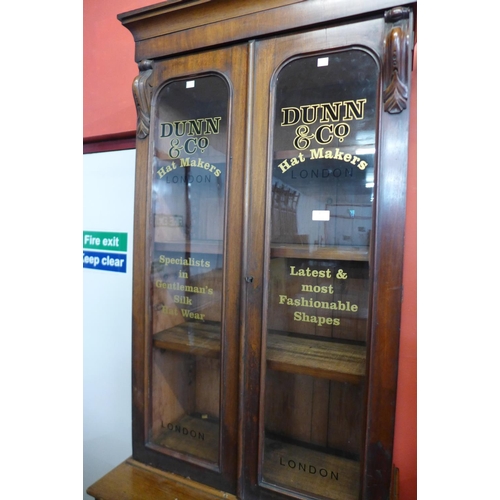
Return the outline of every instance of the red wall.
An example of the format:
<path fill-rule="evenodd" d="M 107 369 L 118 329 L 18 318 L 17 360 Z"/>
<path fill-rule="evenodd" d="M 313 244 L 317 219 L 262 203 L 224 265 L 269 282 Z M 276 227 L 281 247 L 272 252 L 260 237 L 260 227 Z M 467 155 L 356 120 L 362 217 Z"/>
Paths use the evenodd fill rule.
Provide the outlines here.
<path fill-rule="evenodd" d="M 400 500 L 417 500 L 417 494 L 417 60 L 416 56 L 417 50 L 416 45 L 411 85 L 410 132 L 407 197 L 407 205 L 403 278 L 403 293 L 398 382 L 398 392 L 396 410 L 396 422 L 394 452 L 394 463 L 399 469 L 399 482 Z"/>
<path fill-rule="evenodd" d="M 83 118 L 83 129 L 84 139 L 98 138 L 135 131 L 136 123 L 135 107 L 132 94 L 132 82 L 139 72 L 134 60 L 134 41 L 132 35 L 117 19 L 117 14 L 155 3 L 153 0 L 83 0 L 83 48 L 84 52 L 83 65 L 83 97 L 84 101 Z"/>
<path fill-rule="evenodd" d="M 84 78 L 83 93 L 84 101 L 83 120 L 84 140 L 113 137 L 126 134 L 134 135 L 136 123 L 136 116 L 132 93 L 132 82 L 138 72 L 134 59 L 134 43 L 132 35 L 116 18 L 118 13 L 153 4 L 153 0 L 83 0 L 84 56 Z M 416 171 L 417 167 L 416 150 L 416 106 L 417 74 L 415 58 L 412 80 L 411 113 L 407 208 L 403 285 L 404 293 L 402 313 L 395 440 L 394 451 L 394 463 L 399 469 L 400 481 L 399 486 L 400 500 L 417 500 L 417 435 L 416 408 L 417 360 L 416 332 L 417 328 L 416 241 Z"/>

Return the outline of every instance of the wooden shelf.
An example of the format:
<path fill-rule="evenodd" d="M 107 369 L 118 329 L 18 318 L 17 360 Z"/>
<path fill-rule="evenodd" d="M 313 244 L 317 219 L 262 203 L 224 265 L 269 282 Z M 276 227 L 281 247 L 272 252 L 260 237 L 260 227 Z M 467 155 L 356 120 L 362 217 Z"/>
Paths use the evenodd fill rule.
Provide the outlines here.
<path fill-rule="evenodd" d="M 344 382 L 359 384 L 364 378 L 365 372 L 366 348 L 362 346 L 339 343 L 310 337 L 304 338 L 280 334 L 276 332 L 269 332 L 267 342 L 267 368 L 274 370 L 302 374 Z M 220 358 L 220 326 L 216 324 L 185 323 L 159 333 L 154 336 L 154 347 L 177 352 L 214 358 Z"/>
<path fill-rule="evenodd" d="M 366 348 L 362 346 L 340 343 L 309 338 L 295 337 L 273 333 L 269 333 L 267 343 L 267 367 L 274 370 L 307 375 L 339 381 L 358 384 L 363 380 L 365 375 Z"/>
<path fill-rule="evenodd" d="M 369 247 L 343 246 L 323 246 L 304 244 L 273 243 L 271 246 L 271 258 L 283 257 L 324 260 L 337 260 L 368 261 L 369 257 Z M 223 254 L 223 241 L 207 240 L 205 241 L 191 241 L 190 246 L 183 242 L 171 242 L 167 243 L 159 242 L 155 242 L 155 250 L 162 251 L 189 253 Z"/>
<path fill-rule="evenodd" d="M 155 347 L 188 354 L 197 355 L 214 358 L 220 358 L 220 324 L 184 323 L 158 333 L 154 337 L 153 343 Z"/>
<path fill-rule="evenodd" d="M 308 448 L 275 440 L 266 439 L 265 443 L 263 471 L 262 476 L 264 485 L 276 486 L 326 498 L 333 498 L 345 500 L 358 500 L 360 483 L 360 466 L 359 462 Z"/>
<path fill-rule="evenodd" d="M 167 424 L 167 427 L 157 436 L 152 441 L 153 445 L 163 447 L 193 456 L 214 463 L 218 463 L 219 447 L 219 423 L 211 419 L 205 419 L 197 416 L 185 415 L 174 422 Z"/>
<path fill-rule="evenodd" d="M 365 261 L 369 261 L 369 247 L 339 246 L 323 246 L 303 244 L 281 244 L 275 243 L 271 245 L 271 258 L 283 257 L 292 258 L 314 259 L 321 260 L 340 260 Z"/>
<path fill-rule="evenodd" d="M 191 253 L 214 254 L 223 254 L 223 240 L 192 240 L 189 242 L 182 241 L 178 242 L 155 242 L 154 246 L 155 250 L 160 251 Z"/>
<path fill-rule="evenodd" d="M 338 492 L 338 498 L 345 500 L 357 500 L 356 492 L 359 488 L 359 480 L 360 468 L 359 462 L 334 455 L 321 450 L 311 449 L 306 445 L 302 446 L 275 439 L 266 439 L 264 453 L 263 480 L 271 485 L 287 488 L 330 498 L 332 491 Z M 173 424 L 170 430 L 166 429 L 153 441 L 154 445 L 164 447 L 215 463 L 218 457 L 219 425 L 217 421 L 186 415 Z"/>
<path fill-rule="evenodd" d="M 192 499 L 203 500 L 214 500 L 219 499 L 236 500 L 236 496 L 196 482 L 172 473 L 162 471 L 129 458 L 89 487 L 86 493 L 95 498 L 101 500 L 172 500 L 176 498 L 180 500 Z"/>

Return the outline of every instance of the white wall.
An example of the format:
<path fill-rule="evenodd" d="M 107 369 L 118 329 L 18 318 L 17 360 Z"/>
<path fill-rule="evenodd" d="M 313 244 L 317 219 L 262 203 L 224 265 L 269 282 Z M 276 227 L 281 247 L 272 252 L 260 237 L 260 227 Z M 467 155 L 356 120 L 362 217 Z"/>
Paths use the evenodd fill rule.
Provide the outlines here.
<path fill-rule="evenodd" d="M 127 258 L 127 273 L 83 269 L 83 500 L 92 499 L 84 492 L 89 486 L 131 455 L 131 351 L 133 218 L 135 150 L 117 151 L 84 155 L 83 168 L 83 231 L 124 232 L 128 234 Z"/>

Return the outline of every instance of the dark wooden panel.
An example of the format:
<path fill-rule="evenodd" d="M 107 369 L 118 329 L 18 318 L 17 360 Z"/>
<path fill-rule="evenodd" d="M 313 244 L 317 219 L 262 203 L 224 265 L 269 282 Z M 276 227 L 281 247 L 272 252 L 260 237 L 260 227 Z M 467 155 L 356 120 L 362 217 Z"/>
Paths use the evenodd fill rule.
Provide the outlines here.
<path fill-rule="evenodd" d="M 158 420 L 149 400 L 152 383 L 151 377 L 153 334 L 173 325 L 161 325 L 151 313 L 150 305 L 165 303 L 164 297 L 157 293 L 151 280 L 152 260 L 154 256 L 153 248 L 162 251 L 172 250 L 167 244 L 153 243 L 154 235 L 151 231 L 151 179 L 150 138 L 153 132 L 147 129 L 151 120 L 151 127 L 155 127 L 154 116 L 141 122 L 140 135 L 145 137 L 137 140 L 136 202 L 134 251 L 133 354 L 133 448 L 134 458 L 162 469 L 180 473 L 228 491 L 236 492 L 237 464 L 238 393 L 240 307 L 238 290 L 241 284 L 241 250 L 239 246 L 230 244 L 226 241 L 203 247 L 205 251 L 224 254 L 222 313 L 223 317 L 219 325 L 221 333 L 220 366 L 222 372 L 217 382 L 209 369 L 210 381 L 220 388 L 220 438 L 220 466 L 205 469 L 203 464 L 193 461 L 176 460 L 173 454 L 165 455 L 157 448 L 148 446 L 150 424 Z M 216 72 L 228 80 L 231 96 L 229 125 L 232 130 L 242 131 L 245 125 L 247 89 L 247 46 L 233 46 L 232 48 L 142 65 L 143 71 L 150 71 L 149 81 L 140 83 L 153 91 L 170 79 L 191 77 L 201 73 Z M 244 137 L 236 133 L 229 135 L 227 201 L 227 213 L 225 233 L 240 242 L 243 224 L 242 204 L 244 184 L 243 179 Z M 155 393 L 163 394 L 156 384 Z M 205 367 L 201 361 L 196 369 Z M 195 399 L 193 405 L 203 404 Z M 200 386 L 198 391 L 203 392 L 204 388 Z"/>
<path fill-rule="evenodd" d="M 196 15 L 189 16 L 189 8 L 168 13 L 167 9 L 154 12 L 156 6 L 151 7 L 151 15 L 147 15 L 147 8 L 137 15 L 125 13 L 120 15 L 119 19 L 133 34 L 136 41 L 136 62 L 148 58 L 154 58 L 217 46 L 288 31 L 323 24 L 329 21 L 337 21 L 367 12 L 366 0 L 259 0 L 255 1 L 214 0 L 199 6 Z M 372 0 L 368 6 L 372 12 L 380 12 L 393 6 L 394 2 L 390 0 Z M 217 23 L 217 29 L 213 30 L 213 23 Z"/>
<path fill-rule="evenodd" d="M 388 497 L 391 474 L 399 325 L 404 220 L 407 116 L 404 99 L 393 95 L 384 113 L 383 97 L 393 68 L 384 61 L 383 49 L 386 32 L 383 10 L 394 6 L 390 0 L 265 0 L 172 0 L 118 16 L 133 33 L 136 41 L 136 60 L 152 74 L 148 83 L 153 94 L 166 80 L 216 71 L 230 80 L 231 106 L 228 196 L 225 240 L 190 248 L 224 256 L 222 322 L 193 330 L 186 342 L 186 325 L 162 324 L 148 308 L 167 300 L 151 288 L 152 246 L 158 251 L 176 250 L 167 243 L 154 243 L 150 228 L 150 147 L 146 138 L 149 116 L 142 124 L 137 147 L 136 216 L 134 251 L 133 375 L 134 457 L 235 493 L 237 480 L 240 497 L 264 500 L 284 498 L 282 487 L 331 498 L 330 491 L 314 478 L 297 476 L 280 463 L 262 475 L 260 460 L 279 449 L 279 453 L 296 453 L 292 445 L 264 441 L 265 431 L 281 434 L 287 439 L 307 442 L 300 450 L 321 446 L 361 457 L 356 462 L 333 459 L 331 454 L 313 450 L 303 455 L 307 461 L 325 460 L 343 472 L 342 498 L 358 498 L 357 491 L 364 500 L 378 500 Z M 273 78 L 280 65 L 301 53 L 318 54 L 333 48 L 360 46 L 380 65 L 380 127 L 375 162 L 380 168 L 376 190 L 376 227 L 369 247 L 305 246 L 301 237 L 288 244 L 268 244 L 289 240 L 272 238 L 269 228 L 272 200 L 267 171 L 273 154 L 267 147 L 272 138 Z M 281 335 L 294 329 L 275 318 L 276 283 L 286 282 L 286 272 L 276 278 L 268 272 L 281 259 L 310 259 L 356 261 L 371 271 L 370 278 L 352 280 L 352 292 L 363 299 L 363 314 L 355 318 L 346 317 L 342 326 L 357 331 L 355 336 L 338 338 L 367 343 L 368 347 L 303 338 L 308 334 L 322 335 L 313 328 L 293 337 Z M 211 437 L 220 444 L 220 456 L 214 446 L 199 460 L 181 463 L 183 450 L 163 457 L 159 446 L 148 443 L 151 420 L 158 423 L 157 406 L 150 404 L 151 391 L 162 400 L 173 396 L 151 381 L 152 353 L 158 361 L 154 377 L 161 378 L 161 370 L 175 371 L 174 382 L 184 377 L 189 362 L 204 376 L 195 381 L 197 395 L 187 392 L 169 406 L 182 405 L 176 417 L 191 418 L 201 409 L 214 420 L 202 421 L 203 429 L 218 429 Z M 220 390 L 220 408 L 208 400 L 211 385 Z M 370 307 L 366 307 L 367 284 L 373 277 Z M 210 319 L 216 321 L 221 317 L 220 309 Z M 163 429 L 153 425 L 156 438 Z M 204 469 L 203 460 L 214 465 Z M 223 45 L 230 48 L 206 51 Z M 180 450 L 184 445 L 170 445 Z"/>
<path fill-rule="evenodd" d="M 199 323 L 191 325 L 190 329 L 188 324 L 180 325 L 158 333 L 154 337 L 154 345 L 160 348 L 169 350 L 220 359 L 220 326 Z"/>
<path fill-rule="evenodd" d="M 267 365 L 269 369 L 308 375 L 357 384 L 364 379 L 365 371 L 366 348 L 355 345 L 342 344 L 306 338 L 289 337 L 283 335 L 269 334 L 267 342 Z"/>
<path fill-rule="evenodd" d="M 83 147 L 83 153 L 86 154 L 133 149 L 136 147 L 136 142 L 135 133 L 129 133 L 131 134 L 113 136 L 104 138 L 92 138 L 84 140 Z"/>
<path fill-rule="evenodd" d="M 292 244 L 272 244 L 271 251 L 271 257 L 303 258 L 323 260 L 339 260 L 362 261 L 367 261 L 369 256 L 369 247 L 326 246 L 311 247 L 310 245 Z"/>
<path fill-rule="evenodd" d="M 270 485 L 276 485 L 291 489 L 295 491 L 318 495 L 322 498 L 338 498 L 344 500 L 358 500 L 360 466 L 359 462 L 314 450 L 273 440 L 266 440 L 264 464 L 264 481 Z"/>

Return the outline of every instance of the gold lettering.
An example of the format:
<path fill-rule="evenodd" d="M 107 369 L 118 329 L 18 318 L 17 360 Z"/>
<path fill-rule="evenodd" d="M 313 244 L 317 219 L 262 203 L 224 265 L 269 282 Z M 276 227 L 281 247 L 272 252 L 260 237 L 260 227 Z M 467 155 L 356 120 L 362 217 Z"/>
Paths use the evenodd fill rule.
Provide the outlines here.
<path fill-rule="evenodd" d="M 300 116 L 300 111 L 298 108 L 294 107 L 289 107 L 285 108 L 282 108 L 282 120 L 281 125 L 283 126 L 287 126 L 296 124 L 299 120 Z"/>
<path fill-rule="evenodd" d="M 321 105 L 322 113 L 320 123 L 326 123 L 330 121 L 339 121 L 339 109 L 343 102 L 336 102 L 334 103 L 325 103 Z"/>
<path fill-rule="evenodd" d="M 186 318 L 199 320 L 204 321 L 205 315 L 205 314 L 191 312 L 191 311 L 185 309 L 181 309 L 182 316 Z"/>
<path fill-rule="evenodd" d="M 357 119 L 355 120 L 363 119 L 364 115 L 364 106 L 366 102 L 366 99 L 359 99 L 355 101 L 351 100 L 345 101 L 343 103 L 345 108 L 343 120 L 350 120 Z"/>
<path fill-rule="evenodd" d="M 350 126 L 346 123 L 340 122 L 340 108 L 344 110 L 342 120 L 346 121 L 359 120 L 364 119 L 364 109 L 367 99 L 356 99 L 329 103 L 309 104 L 298 107 L 285 107 L 281 109 L 282 115 L 281 126 L 285 126 L 298 125 L 296 129 L 296 136 L 293 142 L 294 147 L 298 150 L 303 150 L 309 147 L 312 139 L 315 138 L 317 143 L 325 145 L 332 142 L 334 135 L 341 143 L 350 132 Z M 315 132 L 308 126 L 319 122 L 320 123 Z"/>
<path fill-rule="evenodd" d="M 206 121 L 207 126 L 206 129 L 206 133 L 209 134 L 217 134 L 219 133 L 221 117 L 218 117 L 214 118 L 207 118 Z"/>
<path fill-rule="evenodd" d="M 340 326 L 340 318 L 323 317 L 325 316 L 306 315 L 308 314 L 302 312 L 296 311 L 294 314 L 294 321 L 304 322 L 317 324 L 319 326 L 325 326 L 323 325 L 332 326 Z"/>
<path fill-rule="evenodd" d="M 301 287 L 301 291 L 304 292 L 328 294 L 333 294 L 334 292 L 333 285 L 316 285 L 302 284 Z"/>
<path fill-rule="evenodd" d="M 320 148 L 316 149 L 312 149 L 310 150 L 311 156 L 311 160 L 317 159 L 320 158 L 324 158 L 323 153 L 323 148 Z"/>
<path fill-rule="evenodd" d="M 220 130 L 221 117 L 212 117 L 208 118 L 203 118 L 160 123 L 161 132 L 160 137 L 168 137 L 173 134 L 178 137 L 186 135 L 192 136 L 206 134 L 218 134 Z"/>
<path fill-rule="evenodd" d="M 175 308 L 168 307 L 163 305 L 161 308 L 161 312 L 164 314 L 176 316 L 178 315 L 178 310 Z"/>
<path fill-rule="evenodd" d="M 311 277 L 328 278 L 332 277 L 331 269 L 324 270 L 320 270 L 312 269 L 308 267 L 304 270 L 304 269 L 295 270 L 295 266 L 290 266 L 290 276 L 304 276 Z"/>
<path fill-rule="evenodd" d="M 342 311 L 356 313 L 359 308 L 357 304 L 354 304 L 349 301 L 345 301 L 340 300 L 332 302 L 316 300 L 312 298 L 304 298 L 306 297 L 294 298 L 288 297 L 287 295 L 281 294 L 279 297 L 279 304 L 284 305 L 298 307 L 304 307 L 318 309 L 322 309 Z M 314 293 L 327 293 L 334 294 L 333 285 L 324 285 L 323 287 L 318 285 L 319 291 L 313 290 Z M 310 292 L 309 285 L 302 285 L 302 291 Z"/>
<path fill-rule="evenodd" d="M 277 166 L 281 169 L 282 173 L 285 173 L 291 166 L 286 159 Z"/>

